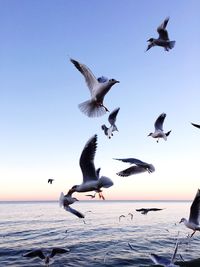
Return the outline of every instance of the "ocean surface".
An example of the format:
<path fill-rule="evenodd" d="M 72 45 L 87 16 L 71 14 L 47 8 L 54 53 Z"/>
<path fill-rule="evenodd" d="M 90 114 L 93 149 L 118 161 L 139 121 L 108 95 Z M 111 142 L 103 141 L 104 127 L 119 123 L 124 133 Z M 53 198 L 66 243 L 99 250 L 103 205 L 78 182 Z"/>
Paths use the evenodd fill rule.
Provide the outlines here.
<path fill-rule="evenodd" d="M 85 219 L 79 219 L 72 214 L 59 207 L 58 202 L 0 202 L 0 266 L 5 267 L 9 266 L 16 267 L 31 267 L 44 266 L 44 262 L 39 258 L 28 258 L 21 256 L 33 249 L 42 248 L 45 253 L 49 251 L 54 247 L 59 247 L 71 250 L 64 254 L 56 255 L 52 258 L 52 262 L 50 266 L 55 267 L 70 266 L 75 267 L 80 266 L 89 267 L 112 266 L 136 266 L 138 267 L 155 266 L 149 257 L 149 253 L 157 253 L 170 259 L 173 253 L 177 237 L 180 239 L 180 243 L 176 259 L 179 266 L 193 266 L 200 267 L 200 234 L 198 231 L 192 239 L 187 238 L 188 233 L 193 233 L 183 225 L 178 223 L 182 217 L 188 218 L 191 202 L 157 201 L 101 201 L 91 200 L 89 201 L 80 201 L 73 204 L 72 207 L 85 214 Z M 150 212 L 146 216 L 134 210 L 138 208 L 151 208 L 149 207 L 164 208 L 160 211 Z M 133 220 L 131 217 L 128 213 L 133 213 Z M 126 215 L 120 219 L 119 221 L 119 215 Z M 181 259 L 181 255 L 184 260 L 184 263 Z"/>

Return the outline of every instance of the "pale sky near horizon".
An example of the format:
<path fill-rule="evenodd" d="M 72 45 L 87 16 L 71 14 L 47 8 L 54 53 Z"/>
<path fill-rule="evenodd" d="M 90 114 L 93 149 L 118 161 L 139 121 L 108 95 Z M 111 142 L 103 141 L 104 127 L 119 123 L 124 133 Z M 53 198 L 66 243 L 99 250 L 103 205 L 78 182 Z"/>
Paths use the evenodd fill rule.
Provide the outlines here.
<path fill-rule="evenodd" d="M 110 177 L 115 185 L 103 191 L 106 199 L 193 199 L 200 184 L 199 164 L 200 130 L 192 126 L 190 122 L 200 124 L 200 92 L 199 88 L 200 80 L 199 70 L 200 60 L 199 46 L 200 40 L 200 21 L 199 17 L 200 1 L 172 0 L 167 1 L 153 0 L 107 0 L 97 1 L 87 0 L 59 1 L 19 0 L 0 0 L 0 19 L 1 31 L 0 54 L 1 59 L 0 68 L 1 77 L 0 102 L 0 200 L 57 200 L 62 190 L 65 194 L 71 186 L 82 183 L 82 176 L 79 164 L 79 157 L 86 142 L 93 134 L 98 134 L 98 145 L 95 160 L 95 167 L 101 167 L 101 174 Z M 103 101 L 110 111 L 120 106 L 117 122 L 119 132 L 115 132 L 112 139 L 108 140 L 101 129 L 102 124 L 108 125 L 108 114 L 98 118 L 88 118 L 78 110 L 78 104 L 90 98 L 89 91 L 81 74 L 69 61 L 70 57 L 87 65 L 97 77 L 104 76 L 117 79 L 121 83 L 114 85 Z M 156 170 L 153 174 L 145 173 L 124 178 L 115 174 L 130 165 L 112 159 L 134 157 L 154 165 Z M 167 27 L 170 39 L 176 41 L 175 47 L 167 53 L 160 47 L 154 47 L 145 53 L 149 37 L 157 37 L 157 28 L 167 16 L 171 16 Z M 164 124 L 164 131 L 172 131 L 167 141 L 161 140 L 157 144 L 155 139 L 146 136 L 154 130 L 154 122 L 163 111 L 167 114 Z M 88 199 L 82 194 L 75 194 L 78 199 Z M 52 176 L 55 180 L 51 186 L 47 181 Z"/>

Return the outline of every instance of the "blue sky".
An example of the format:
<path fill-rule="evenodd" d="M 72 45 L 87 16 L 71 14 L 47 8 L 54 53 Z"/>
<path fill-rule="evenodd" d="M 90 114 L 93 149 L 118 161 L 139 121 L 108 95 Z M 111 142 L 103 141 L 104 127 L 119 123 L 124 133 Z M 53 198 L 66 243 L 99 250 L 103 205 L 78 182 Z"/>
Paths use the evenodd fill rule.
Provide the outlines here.
<path fill-rule="evenodd" d="M 106 199 L 192 199 L 199 185 L 199 148 L 200 132 L 189 124 L 192 121 L 200 124 L 199 86 L 200 82 L 199 69 L 200 56 L 199 49 L 200 36 L 199 23 L 200 2 L 180 0 L 160 1 L 134 0 L 116 1 L 112 0 L 94 1 L 77 0 L 73 1 L 41 1 L 37 0 L 21 1 L 0 1 L 0 17 L 1 31 L 0 54 L 1 59 L 0 70 L 1 75 L 0 104 L 0 129 L 1 133 L 0 150 L 0 200 L 39 199 L 57 199 L 61 191 L 66 192 L 72 185 L 81 183 L 82 175 L 79 166 L 79 157 L 86 142 L 94 133 L 98 134 L 98 147 L 95 159 L 95 165 L 102 168 L 102 174 L 112 178 L 114 187 L 105 190 Z M 120 106 L 117 123 L 119 130 L 111 140 L 107 140 L 101 129 L 102 124 L 108 124 L 107 119 L 108 115 L 93 119 L 87 117 L 79 111 L 78 104 L 89 99 L 89 91 L 82 76 L 69 61 L 70 57 L 87 65 L 97 77 L 102 75 L 119 80 L 120 84 L 115 85 L 105 97 L 105 105 L 111 110 Z M 118 177 L 115 173 L 127 167 L 126 163 L 114 162 L 115 157 L 134 157 L 153 164 L 157 170 L 151 175 L 146 173 L 126 178 Z M 167 28 L 171 40 L 176 40 L 175 48 L 168 52 L 157 46 L 145 53 L 148 38 L 157 36 L 156 29 L 166 16 L 171 16 Z M 157 144 L 155 140 L 147 136 L 154 128 L 154 121 L 164 111 L 167 115 L 164 125 L 165 131 L 172 130 L 171 134 L 166 142 L 162 140 Z M 51 186 L 46 182 L 49 177 L 55 177 L 55 183 Z M 85 199 L 84 195 L 77 197 Z"/>

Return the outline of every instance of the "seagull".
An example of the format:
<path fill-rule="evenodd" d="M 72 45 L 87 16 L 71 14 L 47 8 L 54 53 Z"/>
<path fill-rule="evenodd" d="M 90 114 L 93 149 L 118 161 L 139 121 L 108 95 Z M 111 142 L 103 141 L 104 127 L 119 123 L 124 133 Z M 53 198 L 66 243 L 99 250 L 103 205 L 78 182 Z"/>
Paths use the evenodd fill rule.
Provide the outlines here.
<path fill-rule="evenodd" d="M 85 192 L 94 191 L 98 193 L 100 198 L 104 199 L 101 188 L 108 188 L 112 186 L 113 184 L 112 180 L 110 178 L 103 176 L 99 177 L 99 173 L 100 169 L 95 170 L 94 159 L 97 147 L 97 136 L 96 134 L 88 140 L 81 154 L 79 162 L 83 177 L 83 181 L 82 184 L 78 185 L 74 185 L 70 190 L 71 194 L 75 192 Z"/>
<path fill-rule="evenodd" d="M 157 39 L 153 38 L 148 39 L 147 42 L 149 42 L 148 46 L 146 50 L 147 51 L 151 48 L 155 46 L 160 46 L 164 48 L 166 50 L 164 51 L 169 51 L 169 49 L 172 49 L 175 45 L 175 41 L 170 41 L 166 27 L 168 23 L 169 19 L 169 17 L 167 17 L 161 25 L 157 28 L 157 33 L 158 31 L 159 37 Z"/>
<path fill-rule="evenodd" d="M 171 130 L 166 133 L 164 133 L 163 128 L 163 123 L 165 119 L 166 115 L 167 114 L 164 113 L 160 114 L 158 118 L 156 120 L 154 124 L 155 129 L 154 133 L 151 133 L 147 136 L 152 136 L 154 138 L 158 138 L 157 140 L 157 144 L 159 142 L 159 138 L 162 138 L 166 141 L 167 139 L 167 135 L 168 137 L 171 132 Z"/>
<path fill-rule="evenodd" d="M 125 218 L 125 214 L 124 216 L 123 214 L 119 216 L 119 220 L 120 222 L 121 218 Z"/>
<path fill-rule="evenodd" d="M 200 128 L 200 125 L 194 123 L 190 123 L 195 127 L 198 128 Z"/>
<path fill-rule="evenodd" d="M 110 114 L 108 118 L 109 124 L 110 122 L 110 127 L 108 128 L 104 123 L 101 127 L 107 137 L 110 139 L 113 134 L 114 131 L 118 131 L 117 126 L 115 124 L 117 115 L 120 109 L 121 108 L 117 108 L 113 110 Z"/>
<path fill-rule="evenodd" d="M 166 267 L 176 267 L 178 266 L 174 264 L 174 263 L 176 256 L 178 248 L 178 243 L 179 245 L 178 241 L 177 241 L 175 246 L 173 255 L 172 256 L 171 260 L 164 258 L 166 257 L 159 256 L 156 254 L 150 254 L 150 257 L 154 264 L 155 263 L 156 265 L 160 265 Z"/>
<path fill-rule="evenodd" d="M 131 220 L 133 220 L 133 214 L 132 213 L 128 213 L 128 217 L 130 214 Z"/>
<path fill-rule="evenodd" d="M 52 184 L 52 183 L 54 180 L 55 179 L 49 178 L 48 181 L 48 183 Z"/>
<path fill-rule="evenodd" d="M 183 222 L 185 226 L 193 230 L 193 232 L 190 237 L 192 237 L 195 233 L 196 231 L 200 231 L 200 191 L 198 188 L 196 195 L 190 208 L 190 213 L 189 220 L 188 220 L 184 218 L 183 217 L 180 221 L 181 224 Z"/>
<path fill-rule="evenodd" d="M 155 169 L 153 165 L 147 163 L 135 158 L 128 158 L 120 159 L 114 158 L 115 160 L 119 160 L 127 163 L 136 164 L 128 168 L 117 173 L 116 174 L 120 176 L 125 177 L 135 174 L 137 174 L 145 172 L 151 173 L 155 171 Z"/>
<path fill-rule="evenodd" d="M 142 212 L 140 213 L 145 215 L 150 211 L 159 211 L 164 209 L 156 208 L 142 208 L 140 209 L 136 209 L 137 212 Z"/>
<path fill-rule="evenodd" d="M 103 115 L 107 112 L 109 112 L 109 110 L 104 106 L 103 101 L 105 96 L 114 84 L 118 83 L 120 82 L 114 79 L 108 79 L 104 77 L 103 76 L 97 79 L 96 78 L 89 68 L 85 65 L 73 59 L 69 59 L 74 65 L 82 74 L 85 78 L 85 80 L 90 91 L 91 97 L 91 99 L 80 104 L 79 103 L 79 108 L 83 113 L 89 117 L 98 117 Z"/>
<path fill-rule="evenodd" d="M 42 250 L 43 249 L 39 249 L 31 251 L 23 255 L 23 257 L 28 257 L 32 258 L 34 257 L 38 257 L 43 260 L 44 260 L 45 266 L 48 267 L 49 267 L 50 261 L 50 259 L 54 257 L 57 254 L 62 254 L 68 252 L 69 252 L 69 250 L 61 248 L 53 248 L 50 254 L 45 256 Z"/>
<path fill-rule="evenodd" d="M 62 193 L 61 193 L 59 201 L 60 206 L 64 208 L 67 211 L 73 214 L 79 218 L 84 218 L 85 216 L 80 212 L 70 207 L 70 205 L 79 200 L 73 197 L 72 196 L 72 192 L 69 190 L 67 194 L 65 196 L 62 191 Z"/>

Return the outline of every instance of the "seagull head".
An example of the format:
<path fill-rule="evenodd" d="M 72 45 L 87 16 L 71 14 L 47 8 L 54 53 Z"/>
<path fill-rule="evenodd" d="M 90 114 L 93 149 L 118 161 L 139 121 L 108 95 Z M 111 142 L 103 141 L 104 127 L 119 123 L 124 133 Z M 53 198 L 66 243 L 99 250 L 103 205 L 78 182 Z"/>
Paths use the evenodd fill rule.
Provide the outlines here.
<path fill-rule="evenodd" d="M 185 222 L 188 221 L 184 218 L 181 218 L 180 222 L 179 223 Z"/>
<path fill-rule="evenodd" d="M 77 189 L 78 185 L 74 185 L 69 191 L 68 194 L 72 194 L 77 191 Z"/>
<path fill-rule="evenodd" d="M 121 82 L 115 79 L 110 79 L 109 82 L 110 83 L 113 85 L 116 83 L 120 83 Z"/>
<path fill-rule="evenodd" d="M 147 40 L 147 42 L 151 42 L 151 44 L 154 40 L 154 38 L 151 38 Z"/>
<path fill-rule="evenodd" d="M 148 136 L 152 136 L 154 134 L 152 132 L 147 135 Z"/>
<path fill-rule="evenodd" d="M 104 124 L 101 126 L 102 130 L 106 129 L 106 125 Z"/>

